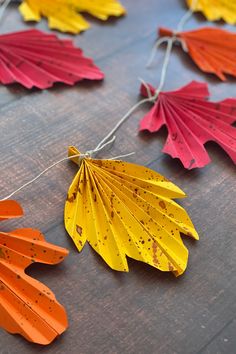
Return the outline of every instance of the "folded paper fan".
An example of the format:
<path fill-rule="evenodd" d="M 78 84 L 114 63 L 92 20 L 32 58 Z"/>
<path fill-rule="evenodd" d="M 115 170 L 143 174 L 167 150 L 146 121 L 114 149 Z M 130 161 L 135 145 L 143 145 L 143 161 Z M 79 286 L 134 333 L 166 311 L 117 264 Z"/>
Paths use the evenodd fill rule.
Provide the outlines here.
<path fill-rule="evenodd" d="M 87 29 L 91 26 L 89 24 L 79 12 L 87 12 L 96 17 L 102 20 L 107 20 L 109 16 L 120 16 L 124 14 L 125 10 L 121 4 L 116 0 L 41 0 L 24 0 L 20 6 L 19 9 L 25 21 L 40 21 L 42 16 L 48 18 L 49 26 L 50 28 L 59 30 L 65 32 L 78 33 Z"/>
<path fill-rule="evenodd" d="M 206 17 L 209 21 L 214 21 L 222 19 L 226 22 L 230 24 L 235 24 L 236 22 L 236 0 L 198 0 L 196 5 L 195 6 L 195 11 L 201 11 Z M 196 0 L 187 0 L 187 3 L 190 9 L 196 2 Z"/>
<path fill-rule="evenodd" d="M 35 29 L 0 35 L 0 82 L 4 84 L 10 84 L 16 82 L 21 84 L 28 89 L 35 87 L 42 89 L 50 88 L 56 82 L 62 82 L 71 86 L 82 79 L 97 80 L 101 80 L 104 76 L 98 67 L 95 66 L 92 60 L 83 56 L 83 52 L 79 48 L 75 48 L 71 40 L 62 40 L 53 34 L 47 34 Z"/>
<path fill-rule="evenodd" d="M 68 325 L 66 313 L 64 309 L 57 301 L 53 293 L 45 286 L 36 280 L 25 274 L 25 270 L 31 263 L 38 262 L 48 264 L 56 264 L 62 261 L 68 253 L 67 250 L 46 242 L 40 231 L 33 229 L 20 229 L 10 232 L 0 232 L 0 326 L 11 333 L 16 333 L 21 335 L 31 342 L 45 345 L 50 343 L 59 335 L 65 331 Z M 22 208 L 14 201 L 0 201 L 0 220 L 22 216 Z"/>
<path fill-rule="evenodd" d="M 235 58 L 236 44 L 236 34 L 222 29 L 205 27 L 197 30 L 181 32 L 175 34 L 177 41 L 179 40 L 184 48 L 198 67 L 204 72 L 214 74 L 224 81 L 226 78 L 224 74 L 229 74 L 236 77 L 236 62 Z M 160 36 L 173 36 L 173 32 L 167 29 L 161 28 L 159 30 Z"/>
<path fill-rule="evenodd" d="M 127 256 L 146 263 L 163 271 L 171 271 L 177 276 L 183 273 L 187 266 L 188 252 L 181 239 L 180 232 L 197 239 L 198 235 L 189 217 L 184 209 L 171 199 L 176 198 L 182 198 L 186 195 L 179 188 L 159 174 L 147 168 L 118 160 L 100 160 L 85 158 L 80 162 L 78 158 L 73 158 L 74 162 L 81 165 L 69 189 L 65 209 L 65 227 L 80 252 L 87 241 L 112 269 L 119 271 L 128 271 Z M 78 155 L 78 150 L 73 147 L 69 147 L 69 156 Z"/>
<path fill-rule="evenodd" d="M 231 124 L 236 121 L 236 99 L 229 99 L 219 102 L 210 102 L 206 101 L 209 96 L 208 88 L 206 83 L 193 82 L 175 91 L 165 92 L 160 92 L 156 101 L 152 109 L 145 116 L 141 121 L 140 126 L 140 130 L 147 130 L 151 132 L 156 132 L 165 124 L 169 132 L 163 151 L 175 158 L 179 158 L 183 164 L 185 168 L 190 169 L 207 165 L 211 161 L 204 145 L 207 141 L 213 141 L 220 145 L 236 164 L 236 129 Z M 148 96 L 147 87 L 141 84 L 141 94 L 146 97 Z M 149 91 L 153 96 L 156 90 L 150 85 L 147 86 Z"/>

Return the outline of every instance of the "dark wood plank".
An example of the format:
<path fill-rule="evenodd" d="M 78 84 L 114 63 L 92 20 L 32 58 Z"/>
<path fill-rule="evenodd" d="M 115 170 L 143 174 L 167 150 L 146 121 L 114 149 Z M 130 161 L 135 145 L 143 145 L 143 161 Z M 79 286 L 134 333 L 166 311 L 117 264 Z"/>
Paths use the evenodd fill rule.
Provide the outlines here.
<path fill-rule="evenodd" d="M 63 228 L 63 205 L 67 190 L 77 168 L 69 162 L 59 166 L 17 196 L 17 200 L 22 203 L 25 213 L 24 219 L 1 224 L 4 230 L 24 226 L 41 228 L 48 240 L 69 249 L 71 254 L 64 263 L 55 267 L 35 265 L 27 271 L 54 290 L 58 299 L 67 308 L 70 324 L 68 331 L 51 345 L 39 350 L 49 353 L 113 354 L 152 353 L 235 353 L 236 342 L 235 331 L 236 304 L 235 300 L 236 282 L 235 181 L 235 168 L 230 160 L 220 148 L 212 144 L 207 145 L 213 163 L 200 171 L 185 171 L 179 162 L 161 153 L 166 131 L 151 135 L 137 133 L 138 122 L 149 107 L 142 107 L 121 128 L 117 134 L 117 139 L 111 151 L 106 151 L 106 156 L 121 154 L 132 151 L 138 152 L 128 160 L 151 167 L 165 175 L 185 190 L 189 197 L 181 202 L 191 216 L 201 237 L 198 243 L 185 240 L 190 253 L 188 270 L 182 277 L 176 279 L 170 274 L 164 274 L 141 263 L 130 260 L 130 273 L 122 274 L 111 271 L 87 245 L 79 255 Z M 161 48 L 152 69 L 147 71 L 145 64 L 155 39 L 156 27 L 162 25 L 174 28 L 186 9 L 181 0 L 122 0 L 128 11 L 128 16 L 118 20 L 111 20 L 104 24 L 89 18 L 93 25 L 91 29 L 82 35 L 74 37 L 75 43 L 83 48 L 86 55 L 91 55 L 106 73 L 106 80 L 102 83 L 81 83 L 72 88 L 57 84 L 53 89 L 41 92 L 36 90 L 28 91 L 17 85 L 6 87 L 0 85 L 1 171 L 1 196 L 3 197 L 56 160 L 65 156 L 68 145 L 75 144 L 82 151 L 93 148 L 103 136 L 138 99 L 139 76 L 157 86 L 164 52 Z M 214 99 L 222 99 L 229 96 L 236 96 L 235 80 L 231 78 L 224 84 L 213 77 L 202 74 L 188 58 L 176 47 L 172 55 L 165 89 L 176 88 L 194 79 L 208 82 Z M 1 354 L 38 353 L 39 346 L 31 344 L 17 336 L 12 336 L 0 330 Z M 13 5 L 1 23 L 1 31 L 6 32 L 30 27 L 24 23 Z M 193 17 L 185 28 L 192 28 L 206 24 L 201 15 Z M 43 20 L 37 27 L 47 31 L 47 24 Z M 67 38 L 72 36 L 60 35 Z"/>

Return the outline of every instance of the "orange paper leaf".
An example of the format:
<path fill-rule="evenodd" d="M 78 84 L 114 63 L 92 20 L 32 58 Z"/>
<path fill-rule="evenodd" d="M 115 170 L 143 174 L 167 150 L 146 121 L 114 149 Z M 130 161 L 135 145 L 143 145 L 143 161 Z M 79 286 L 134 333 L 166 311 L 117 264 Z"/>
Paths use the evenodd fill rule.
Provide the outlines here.
<path fill-rule="evenodd" d="M 226 78 L 224 74 L 229 74 L 236 77 L 236 62 L 235 58 L 236 44 L 236 34 L 230 32 L 222 29 L 205 27 L 197 30 L 182 32 L 178 33 L 176 36 L 186 48 L 186 50 L 197 66 L 204 72 L 214 74 L 224 81 Z M 173 36 L 173 32 L 171 30 L 160 28 L 159 31 L 160 36 Z"/>
<path fill-rule="evenodd" d="M 62 261 L 68 253 L 67 250 L 46 242 L 40 231 L 33 229 L 19 229 L 11 232 L 0 232 L 0 326 L 9 331 L 7 332 L 20 334 L 28 340 L 35 343 L 47 345 L 51 342 L 67 328 L 67 317 L 64 308 L 57 302 L 55 297 L 51 290 L 36 280 L 25 274 L 25 270 L 31 263 L 38 262 L 48 264 L 56 264 Z M 23 213 L 21 208 L 16 201 L 0 201 L 0 220 L 16 217 L 20 217 Z"/>
<path fill-rule="evenodd" d="M 21 207 L 16 201 L 11 200 L 7 200 L 5 201 L 1 201 L 0 204 L 0 220 L 4 220 L 7 219 L 20 217 L 23 215 L 23 211 Z"/>

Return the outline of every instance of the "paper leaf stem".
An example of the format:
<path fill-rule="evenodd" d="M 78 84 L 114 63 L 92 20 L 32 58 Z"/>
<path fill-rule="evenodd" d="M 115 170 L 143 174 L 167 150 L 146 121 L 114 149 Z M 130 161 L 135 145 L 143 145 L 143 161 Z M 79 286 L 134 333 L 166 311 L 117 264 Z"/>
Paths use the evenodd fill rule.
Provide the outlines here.
<path fill-rule="evenodd" d="M 215 21 L 223 19 L 226 22 L 230 24 L 235 24 L 236 22 L 236 0 L 198 0 L 198 1 L 195 7 L 195 11 L 201 11 L 209 21 Z M 192 8 L 193 4 L 197 2 L 194 0 L 187 0 L 187 2 L 188 6 Z"/>
<path fill-rule="evenodd" d="M 176 35 L 184 44 L 189 55 L 198 67 L 204 72 L 214 74 L 222 80 L 226 80 L 225 73 L 236 77 L 236 62 L 235 58 L 236 44 L 236 34 L 222 29 L 205 27 L 196 30 L 181 32 Z M 172 36 L 173 32 L 167 29 L 161 28 L 159 30 L 160 36 Z"/>
<path fill-rule="evenodd" d="M 63 307 L 57 302 L 55 297 L 51 290 L 36 280 L 25 274 L 25 270 L 31 263 L 38 262 L 48 264 L 56 264 L 61 262 L 68 254 L 67 250 L 46 242 L 40 231 L 33 229 L 20 229 L 10 232 L 0 232 L 0 326 L 11 333 L 16 333 L 21 335 L 31 342 L 45 345 L 50 343 L 59 335 L 65 331 L 68 325 L 66 313 Z M 18 217 L 22 216 L 22 208 L 14 201 L 0 201 L 0 210 L 1 220 L 9 218 Z"/>
<path fill-rule="evenodd" d="M 174 158 L 179 158 L 183 164 L 185 168 L 190 169 L 207 165 L 211 161 L 204 145 L 207 141 L 213 141 L 220 145 L 236 164 L 236 128 L 230 125 L 236 120 L 236 99 L 229 99 L 219 102 L 210 102 L 206 101 L 209 96 L 208 88 L 206 84 L 193 81 L 189 84 L 175 91 L 165 92 L 161 92 L 158 97 L 152 108 L 141 121 L 140 126 L 140 130 L 147 130 L 151 132 L 157 132 L 164 124 L 168 130 L 168 136 L 163 151 Z M 141 94 L 146 97 L 147 95 L 147 90 L 143 84 L 141 87 Z M 152 95 L 155 90 L 151 85 L 148 85 Z"/>
<path fill-rule="evenodd" d="M 0 82 L 4 84 L 10 84 L 16 82 L 29 89 L 33 87 L 44 89 L 51 87 L 56 82 L 62 82 L 69 85 L 72 85 L 84 79 L 95 80 L 99 80 L 103 79 L 104 75 L 99 68 L 95 66 L 92 60 L 83 56 L 83 51 L 79 48 L 75 48 L 71 40 L 65 40 L 59 39 L 55 34 L 48 34 L 35 29 L 0 35 Z"/>
<path fill-rule="evenodd" d="M 43 16 L 44 17 L 48 18 L 49 27 L 52 29 L 56 29 L 63 32 L 70 32 L 75 34 L 87 29 L 91 26 L 79 12 L 87 12 L 96 17 L 102 20 L 107 20 L 109 16 L 120 16 L 124 14 L 125 10 L 121 4 L 116 0 L 41 0 L 24 0 L 20 6 L 19 9 L 25 21 L 34 21 L 39 22 Z"/>
<path fill-rule="evenodd" d="M 188 252 L 181 239 L 180 232 L 197 239 L 198 235 L 188 215 L 184 209 L 171 199 L 176 198 L 182 198 L 186 196 L 179 188 L 159 174 L 145 167 L 117 160 L 98 160 L 86 158 L 82 160 L 80 167 L 69 189 L 65 209 L 65 227 L 80 252 L 87 241 L 112 269 L 119 271 L 128 271 L 127 256 L 146 263 L 163 271 L 171 271 L 177 276 L 183 273 L 187 266 Z M 76 148 L 72 147 L 68 150 L 70 156 L 80 153 Z M 78 158 L 73 161 L 78 163 Z"/>

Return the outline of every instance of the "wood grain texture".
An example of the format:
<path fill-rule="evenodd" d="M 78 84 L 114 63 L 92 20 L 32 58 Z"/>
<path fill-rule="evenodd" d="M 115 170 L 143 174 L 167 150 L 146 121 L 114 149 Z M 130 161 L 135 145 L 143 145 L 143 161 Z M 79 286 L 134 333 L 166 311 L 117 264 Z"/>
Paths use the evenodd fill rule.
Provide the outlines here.
<path fill-rule="evenodd" d="M 213 163 L 202 170 L 185 171 L 179 162 L 161 153 L 166 131 L 151 135 L 138 133 L 138 123 L 149 107 L 142 107 L 120 129 L 111 152 L 106 152 L 106 156 L 122 154 L 133 151 L 138 152 L 128 160 L 147 166 L 163 174 L 185 190 L 189 197 L 180 203 L 188 210 L 200 235 L 200 242 L 184 240 L 190 251 L 189 265 L 185 274 L 177 279 L 172 274 L 165 274 L 144 264 L 130 260 L 130 273 L 122 274 L 111 271 L 101 259 L 87 246 L 79 255 L 65 231 L 63 224 L 63 212 L 65 196 L 76 170 L 76 166 L 69 162 L 59 166 L 17 196 L 25 211 L 25 217 L 19 221 L 5 222 L 0 225 L 5 231 L 13 227 L 39 227 L 49 241 L 68 248 L 71 252 L 66 261 L 56 267 L 33 265 L 28 272 L 50 287 L 56 294 L 59 301 L 64 304 L 68 312 L 70 327 L 66 333 L 48 347 L 43 348 L 0 330 L 0 354 L 38 353 L 59 354 L 69 353 L 92 354 L 149 354 L 236 353 L 236 303 L 235 299 L 236 277 L 235 167 L 223 151 L 214 144 L 206 144 Z M 54 88 L 41 92 L 37 90 L 28 91 L 18 85 L 0 86 L 1 172 L 1 198 L 57 160 L 67 155 L 67 145 L 75 144 L 81 151 L 93 148 L 105 134 L 138 99 L 139 76 L 154 85 L 158 84 L 164 52 L 161 48 L 150 71 L 144 67 L 155 39 L 156 27 L 162 25 L 174 28 L 185 10 L 184 2 L 180 0 L 122 0 L 128 11 L 128 16 L 103 23 L 91 18 L 92 28 L 85 33 L 74 37 L 75 43 L 83 48 L 86 56 L 92 56 L 97 64 L 105 71 L 106 79 L 103 83 L 80 83 L 73 87 L 57 84 Z M 214 99 L 236 96 L 236 80 L 230 79 L 224 84 L 212 76 L 201 73 L 181 50 L 175 48 L 172 54 L 165 89 L 174 89 L 194 79 L 208 82 Z M 1 26 L 2 33 L 31 27 L 23 22 L 13 4 L 7 11 Z M 186 29 L 195 28 L 206 24 L 203 17 L 195 15 L 187 24 Z M 48 30 L 43 20 L 36 28 Z M 59 34 L 65 38 L 73 36 Z"/>

